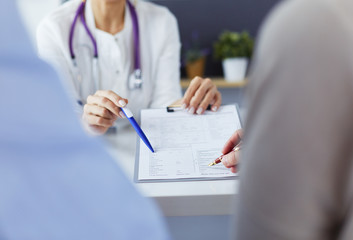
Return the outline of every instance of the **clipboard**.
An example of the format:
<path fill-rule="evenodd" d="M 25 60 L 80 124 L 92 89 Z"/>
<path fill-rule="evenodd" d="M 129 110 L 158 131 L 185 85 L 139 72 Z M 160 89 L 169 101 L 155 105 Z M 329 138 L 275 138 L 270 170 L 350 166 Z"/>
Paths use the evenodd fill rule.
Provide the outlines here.
<path fill-rule="evenodd" d="M 235 179 L 238 174 L 232 174 L 229 169 L 225 168 L 223 164 L 218 164 L 215 168 L 224 168 L 217 170 L 213 167 L 207 167 L 211 169 L 206 169 L 203 164 L 211 162 L 220 155 L 222 147 L 229 138 L 237 129 L 242 127 L 238 105 L 224 105 L 215 113 L 211 112 L 207 112 L 203 115 L 192 115 L 188 114 L 183 111 L 173 112 L 167 112 L 166 109 L 155 109 L 141 110 L 141 126 L 154 147 L 156 151 L 156 156 L 152 156 L 152 154 L 145 151 L 144 146 L 139 138 L 137 138 L 136 147 L 134 177 L 134 181 L 138 183 L 147 182 L 173 182 L 196 181 L 222 180 Z M 217 140 L 217 146 L 213 146 L 214 142 L 206 143 L 195 143 L 193 146 L 184 148 L 177 146 L 176 149 L 166 147 L 170 143 L 161 143 L 161 139 L 158 140 L 155 135 L 158 130 L 149 128 L 168 128 L 169 123 L 164 126 L 159 125 L 162 120 L 156 123 L 150 118 L 148 122 L 144 117 L 145 111 L 151 111 L 146 115 L 151 116 L 155 113 L 163 116 L 170 120 L 176 113 L 178 119 L 185 117 L 184 122 L 190 119 L 193 124 L 198 123 L 194 118 L 200 118 L 196 120 L 207 119 L 203 121 L 212 121 L 221 115 L 225 120 L 228 115 L 237 118 L 229 120 L 234 122 L 234 127 L 228 131 L 223 129 L 222 132 L 223 140 Z M 183 168 L 183 164 L 187 165 L 191 164 L 190 161 L 198 161 L 199 173 L 192 174 L 187 173 L 188 167 Z M 180 161 L 180 165 L 181 171 L 175 167 L 176 174 L 164 174 L 163 171 L 174 170 L 173 163 Z M 169 139 L 170 142 L 179 142 L 184 139 Z M 178 136 L 182 138 L 184 133 L 176 133 L 172 137 Z M 150 164 L 155 160 L 150 159 L 157 157 L 157 165 Z M 179 158 L 174 154 L 179 154 L 186 159 Z M 218 131 L 216 125 L 212 131 Z M 174 119 L 174 123 L 178 125 L 178 121 Z M 177 128 L 181 130 L 181 126 L 173 126 Z M 149 123 L 144 125 L 144 120 Z M 169 151 L 172 155 L 165 154 Z M 200 174 L 201 168 L 204 172 Z M 209 146 L 215 147 L 212 150 Z M 183 149 L 186 153 L 181 153 Z M 209 153 L 209 159 L 206 158 Z M 144 155 L 149 153 L 149 156 Z"/>

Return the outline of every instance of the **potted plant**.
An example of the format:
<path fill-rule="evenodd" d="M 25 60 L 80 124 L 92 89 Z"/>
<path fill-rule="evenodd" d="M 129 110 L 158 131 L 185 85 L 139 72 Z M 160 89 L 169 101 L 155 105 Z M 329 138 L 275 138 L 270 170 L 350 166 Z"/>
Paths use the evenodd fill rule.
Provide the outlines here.
<path fill-rule="evenodd" d="M 203 49 L 200 47 L 198 34 L 195 30 L 192 35 L 191 43 L 189 45 L 188 43 L 184 44 L 185 48 L 183 56 L 183 62 L 185 66 L 186 70 L 187 77 L 192 80 L 195 76 L 199 76 L 202 77 L 204 74 L 205 63 L 206 57 L 209 53 L 209 49 Z"/>
<path fill-rule="evenodd" d="M 222 60 L 223 69 L 225 80 L 230 82 L 241 81 L 245 78 L 246 71 L 248 62 L 252 55 L 254 42 L 249 33 L 245 31 L 241 33 L 234 32 L 228 31 L 224 31 L 219 37 L 218 41 L 214 45 L 214 53 L 216 58 Z"/>

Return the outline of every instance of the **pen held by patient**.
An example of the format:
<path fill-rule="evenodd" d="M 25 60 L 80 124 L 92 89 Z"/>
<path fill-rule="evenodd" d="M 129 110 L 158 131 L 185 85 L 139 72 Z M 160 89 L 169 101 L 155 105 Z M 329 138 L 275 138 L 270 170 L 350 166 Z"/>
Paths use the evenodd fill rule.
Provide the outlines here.
<path fill-rule="evenodd" d="M 213 166 L 222 162 L 223 159 L 226 154 L 224 154 L 222 155 L 209 164 L 208 166 Z M 239 151 L 240 149 L 241 151 L 241 146 L 242 148 L 241 144 L 239 144 L 233 148 L 231 152 L 235 152 Z M 230 152 L 228 153 L 227 154 L 231 153 Z"/>

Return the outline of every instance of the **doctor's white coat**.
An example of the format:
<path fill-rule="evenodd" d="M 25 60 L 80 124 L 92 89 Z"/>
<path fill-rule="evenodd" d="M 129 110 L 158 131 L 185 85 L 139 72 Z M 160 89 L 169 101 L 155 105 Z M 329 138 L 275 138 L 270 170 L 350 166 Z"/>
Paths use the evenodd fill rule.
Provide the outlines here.
<path fill-rule="evenodd" d="M 136 8 L 139 23 L 141 63 L 143 82 L 142 90 L 128 90 L 128 79 L 133 70 L 133 28 L 129 10 L 126 7 L 124 29 L 115 36 L 96 29 L 90 0 L 86 0 L 85 17 L 88 27 L 97 41 L 99 58 L 98 62 L 100 79 L 99 86 L 101 90 L 111 90 L 129 100 L 128 106 L 138 121 L 140 109 L 164 107 L 181 98 L 180 77 L 179 67 L 180 63 L 180 43 L 177 22 L 174 16 L 165 8 L 149 2 L 137 1 Z M 78 68 L 73 65 L 69 49 L 69 31 L 81 0 L 71 0 L 61 6 L 56 10 L 48 15 L 39 25 L 37 31 L 37 40 L 39 55 L 45 60 L 53 64 L 61 74 L 72 98 L 75 103 L 79 100 L 85 103 L 87 96 L 95 93 L 92 62 L 93 56 L 93 45 L 83 26 L 82 21 L 78 20 L 74 34 L 73 45 Z M 108 141 L 108 146 L 118 157 L 119 163 L 128 175 L 133 176 L 136 139 L 136 133 L 125 118 L 116 120 L 117 134 L 105 134 L 104 140 Z M 83 111 L 80 105 L 77 110 Z"/>
<path fill-rule="evenodd" d="M 181 97 L 179 65 L 180 65 L 180 43 L 177 22 L 174 16 L 164 7 L 149 2 L 137 1 L 136 8 L 138 17 L 140 36 L 140 49 L 143 84 L 142 90 L 128 90 L 128 80 L 134 68 L 133 26 L 130 13 L 126 5 L 124 30 L 115 35 L 111 35 L 96 28 L 90 0 L 88 0 L 85 9 L 85 18 L 88 26 L 97 42 L 98 50 L 99 90 L 111 90 L 130 101 L 128 105 L 135 116 L 139 114 L 139 110 L 145 108 L 154 108 L 163 107 L 173 102 Z M 78 67 L 74 67 L 69 50 L 69 32 L 76 12 L 81 0 L 73 0 L 66 3 L 50 14 L 41 22 L 37 30 L 37 40 L 39 56 L 52 63 L 63 76 L 74 100 L 81 100 L 84 104 L 89 94 L 94 94 L 97 89 L 93 72 L 93 45 L 81 21 L 77 21 L 74 33 L 73 47 Z"/>

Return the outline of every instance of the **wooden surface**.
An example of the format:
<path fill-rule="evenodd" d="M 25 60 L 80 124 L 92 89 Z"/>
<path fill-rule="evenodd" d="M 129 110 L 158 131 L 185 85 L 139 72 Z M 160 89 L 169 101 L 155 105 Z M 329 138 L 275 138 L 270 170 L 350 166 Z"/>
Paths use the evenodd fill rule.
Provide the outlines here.
<path fill-rule="evenodd" d="M 241 88 L 247 85 L 247 81 L 245 78 L 243 81 L 233 82 L 228 82 L 226 81 L 222 78 L 210 78 L 212 79 L 212 83 L 213 81 L 217 87 L 218 88 Z M 180 83 L 182 88 L 185 89 L 188 87 L 191 81 L 192 80 L 186 79 L 181 79 Z"/>

